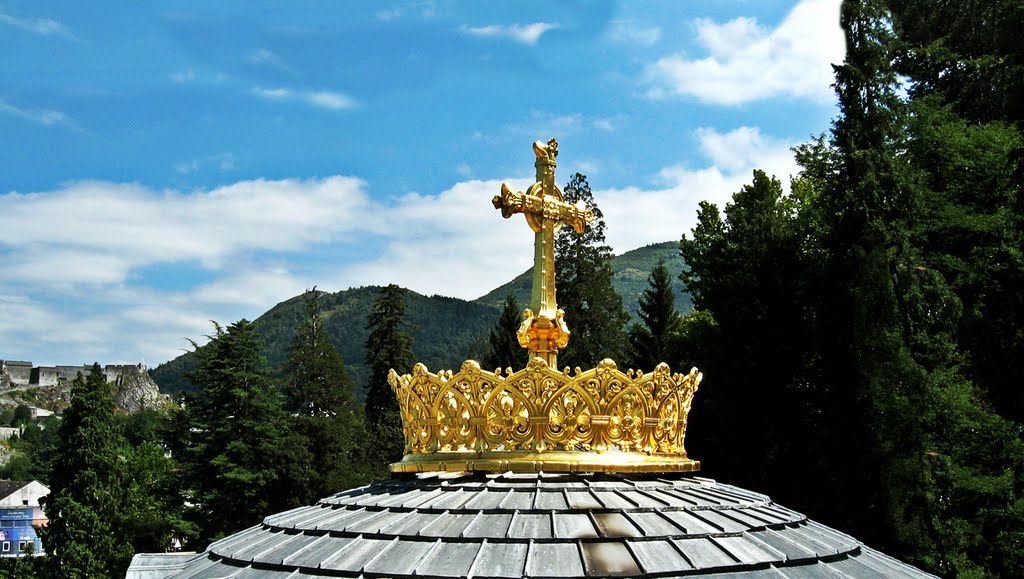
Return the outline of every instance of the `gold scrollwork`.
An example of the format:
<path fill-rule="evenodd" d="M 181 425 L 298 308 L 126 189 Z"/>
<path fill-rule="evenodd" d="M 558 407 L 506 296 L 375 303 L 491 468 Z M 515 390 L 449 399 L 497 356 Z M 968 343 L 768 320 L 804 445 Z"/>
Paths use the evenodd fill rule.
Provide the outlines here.
<path fill-rule="evenodd" d="M 466 362 L 457 374 L 447 370 L 432 374 L 421 363 L 415 366 L 411 375 L 389 374 L 389 383 L 397 396 L 406 440 L 404 460 L 391 466 L 393 470 L 402 472 L 432 470 L 673 471 L 696 470 L 700 463 L 689 459 L 684 448 L 688 413 L 702 376 L 695 367 L 689 374 L 673 374 L 665 363 L 650 373 L 621 372 L 611 360 L 603 360 L 597 368 L 571 373 L 550 369 L 543 358 L 534 358 L 523 371 L 486 371 L 473 361 Z"/>

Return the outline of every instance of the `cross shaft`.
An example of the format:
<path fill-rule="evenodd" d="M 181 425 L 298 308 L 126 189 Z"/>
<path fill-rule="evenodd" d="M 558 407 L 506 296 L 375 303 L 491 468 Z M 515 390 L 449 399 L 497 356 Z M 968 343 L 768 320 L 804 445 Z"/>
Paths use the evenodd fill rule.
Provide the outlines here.
<path fill-rule="evenodd" d="M 533 284 L 530 308 L 525 310 L 523 322 L 517 334 L 520 345 L 528 349 L 530 358 L 541 357 L 547 362 L 549 367 L 557 370 L 557 352 L 568 343 L 570 333 L 564 321 L 564 312 L 557 308 L 555 278 L 554 235 L 563 224 L 568 224 L 581 235 L 594 215 L 581 204 L 573 205 L 564 202 L 564 197 L 554 181 L 558 143 L 553 138 L 546 144 L 537 141 L 533 146 L 536 157 L 536 182 L 524 192 L 515 192 L 502 183 L 501 194 L 493 198 L 492 203 L 506 219 L 517 213 L 523 213 L 529 226 L 535 233 Z"/>

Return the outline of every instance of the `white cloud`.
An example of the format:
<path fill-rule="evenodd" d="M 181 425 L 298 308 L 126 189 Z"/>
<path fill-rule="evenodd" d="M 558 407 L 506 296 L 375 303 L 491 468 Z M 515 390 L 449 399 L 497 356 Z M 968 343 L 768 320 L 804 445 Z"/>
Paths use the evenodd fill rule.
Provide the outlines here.
<path fill-rule="evenodd" d="M 43 18 L 20 18 L 6 14 L 0 12 L 0 23 L 7 24 L 31 32 L 42 35 L 52 35 L 56 34 L 68 36 L 71 36 L 70 30 L 66 26 L 59 22 L 51 19 Z"/>
<path fill-rule="evenodd" d="M 340 93 L 324 91 L 309 92 L 305 95 L 308 102 L 317 106 L 334 110 L 348 109 L 355 107 L 355 102 L 349 97 Z"/>
<path fill-rule="evenodd" d="M 537 22 L 525 25 L 516 24 L 506 25 L 491 25 L 476 27 L 462 25 L 459 30 L 466 34 L 481 37 L 502 37 L 509 38 L 526 45 L 535 45 L 545 32 L 559 28 L 558 24 L 543 22 Z"/>
<path fill-rule="evenodd" d="M 646 68 L 646 78 L 650 86 L 647 95 L 653 98 L 694 97 L 703 102 L 724 105 L 735 105 L 778 96 L 790 96 L 830 103 L 833 97 L 830 87 L 833 80 L 831 64 L 841 62 L 845 53 L 845 45 L 839 23 L 839 0 L 801 0 L 774 30 L 768 30 L 752 18 L 740 18 L 721 24 L 701 18 L 695 22 L 699 41 L 709 54 L 706 58 L 695 59 L 679 54 L 664 57 Z"/>
<path fill-rule="evenodd" d="M 169 79 L 173 82 L 179 84 L 190 82 L 196 79 L 197 76 L 194 70 L 190 68 L 184 71 L 173 72 L 168 75 Z"/>
<path fill-rule="evenodd" d="M 73 120 L 62 112 L 58 111 L 43 109 L 26 109 L 17 107 L 0 100 L 0 113 L 6 113 L 40 124 L 48 126 L 59 125 L 64 125 L 73 128 L 78 128 Z"/>
<path fill-rule="evenodd" d="M 285 268 L 279 267 L 264 268 L 249 266 L 237 269 L 230 275 L 199 286 L 191 291 L 190 295 L 203 304 L 238 304 L 263 308 L 280 300 L 297 295 L 315 284 L 295 276 Z"/>
<path fill-rule="evenodd" d="M 402 15 L 401 8 L 391 8 L 393 9 L 381 10 L 376 12 L 376 17 L 380 20 L 384 22 L 389 22 L 398 18 Z"/>
<path fill-rule="evenodd" d="M 383 254 L 375 260 L 356 264 L 344 270 L 333 283 L 337 288 L 351 285 L 396 283 L 425 294 L 437 294 L 474 299 L 521 273 L 531 266 L 533 236 L 522 216 L 516 215 L 505 222 L 489 201 L 500 192 L 501 180 L 459 182 L 439 195 L 408 194 L 387 210 L 377 214 L 376 219 L 388 237 Z M 504 180 L 512 189 L 523 190 L 532 183 L 532 179 Z"/>
<path fill-rule="evenodd" d="M 279 101 L 291 100 L 301 102 L 321 108 L 332 110 L 343 110 L 355 108 L 357 104 L 355 100 L 342 93 L 330 91 L 301 91 L 285 88 L 270 88 L 256 87 L 251 90 L 255 95 L 268 100 Z"/>
<path fill-rule="evenodd" d="M 502 180 L 466 180 L 436 194 L 408 193 L 385 205 L 371 200 L 361 179 L 337 176 L 322 179 L 239 182 L 203 192 L 157 191 L 135 184 L 79 181 L 50 192 L 0 195 L 0 250 L 9 271 L 19 274 L 0 279 L 0 343 L 5 357 L 24 357 L 40 351 L 54 352 L 57 361 L 162 362 L 188 348 L 185 338 L 200 339 L 211 331 L 209 319 L 228 323 L 243 317 L 256 317 L 277 303 L 315 285 L 328 292 L 369 284 L 397 283 L 418 292 L 475 299 L 531 267 L 533 235 L 520 214 L 504 221 L 489 201 L 499 192 Z M 704 128 L 693 133 L 708 161 L 703 167 L 671 166 L 660 171 L 661 187 L 596 190 L 594 194 L 608 222 L 608 240 L 616 252 L 677 238 L 694 226 L 698 201 L 709 200 L 723 206 L 731 194 L 750 181 L 752 168 L 762 168 L 784 180 L 796 170 L 786 143 L 747 126 L 727 132 Z M 149 274 L 166 265 L 196 269 L 196 280 L 172 290 L 146 286 Z M 531 178 L 504 179 L 516 191 L 532 184 Z M 316 262 L 303 261 L 315 252 Z"/>
<path fill-rule="evenodd" d="M 666 186 L 660 189 L 643 189 L 635 187 L 594 191 L 594 196 L 606 218 L 608 243 L 619 253 L 652 243 L 678 239 L 683 232 L 689 234 L 696 223 L 696 213 L 700 200 L 716 203 L 721 209 L 742 186 L 751 182 L 753 169 L 761 169 L 778 178 L 788 187 L 789 177 L 799 172 L 789 148 L 794 144 L 762 135 L 757 128 L 741 127 L 725 134 L 705 127 L 695 132 L 701 149 L 710 162 L 708 166 L 693 168 L 680 165 L 661 169 L 659 176 Z"/>
<path fill-rule="evenodd" d="M 608 38 L 615 42 L 626 44 L 636 44 L 644 46 L 652 46 L 660 40 L 661 36 L 661 28 L 656 26 L 646 27 L 642 26 L 631 20 L 614 20 L 610 24 L 607 34 Z"/>
<path fill-rule="evenodd" d="M 93 260 L 111 259 L 116 261 L 97 263 L 106 272 L 117 272 L 112 280 L 107 273 L 84 273 L 76 278 L 77 268 L 65 268 L 66 281 L 107 282 L 123 279 L 128 270 L 157 263 L 197 261 L 212 269 L 241 253 L 254 250 L 296 251 L 311 243 L 329 242 L 340 233 L 360 226 L 359 213 L 370 204 L 362 180 L 346 177 L 332 177 L 324 179 L 267 181 L 263 180 L 243 181 L 204 192 L 153 191 L 139 185 L 102 182 L 76 182 L 54 192 L 0 195 L 0 248 L 7 247 L 28 258 L 41 259 L 43 255 L 58 255 L 70 248 L 90 254 Z"/>
<path fill-rule="evenodd" d="M 259 49 L 250 54 L 250 62 L 259 65 L 268 65 L 275 68 L 284 69 L 288 68 L 279 55 L 268 49 Z"/>

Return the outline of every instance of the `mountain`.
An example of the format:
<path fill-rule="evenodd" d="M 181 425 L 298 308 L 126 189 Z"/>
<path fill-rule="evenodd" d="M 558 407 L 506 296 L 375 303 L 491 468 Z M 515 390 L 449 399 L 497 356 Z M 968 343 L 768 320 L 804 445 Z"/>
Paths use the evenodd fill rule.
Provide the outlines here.
<path fill-rule="evenodd" d="M 532 269 L 474 301 L 441 296 L 425 296 L 409 291 L 406 297 L 407 313 L 416 359 L 433 371 L 459 368 L 464 360 L 478 356 L 486 342 L 486 336 L 499 316 L 501 304 L 510 291 L 514 292 L 524 308 L 529 304 Z M 370 286 L 323 294 L 321 304 L 327 329 L 362 397 L 369 377 L 369 368 L 365 365 L 366 317 L 381 288 Z M 691 301 L 677 275 L 686 267 L 678 255 L 677 242 L 665 242 L 634 250 L 613 258 L 614 283 L 634 321 L 637 321 L 638 298 L 647 285 L 647 277 L 660 258 L 664 258 L 675 282 L 677 308 L 683 313 L 691 309 Z M 272 369 L 283 367 L 296 326 L 306 313 L 301 295 L 278 304 L 253 322 L 266 342 L 265 354 Z M 185 376 L 195 367 L 194 354 L 188 352 L 149 371 L 163 392 L 191 391 L 193 387 Z"/>
<path fill-rule="evenodd" d="M 648 286 L 648 276 L 660 259 L 664 259 L 672 277 L 677 308 L 682 314 L 692 309 L 692 303 L 684 285 L 677 276 L 686 268 L 678 252 L 678 242 L 672 241 L 645 246 L 612 258 L 613 285 L 623 299 L 623 303 L 633 322 L 639 322 L 638 301 L 641 294 Z M 473 301 L 499 308 L 508 294 L 512 291 L 523 308 L 528 307 L 531 295 L 533 267 L 520 276 Z"/>
<path fill-rule="evenodd" d="M 478 338 L 488 332 L 499 314 L 498 308 L 459 299 L 441 296 L 425 296 L 409 291 L 406 297 L 407 315 L 416 359 L 432 370 L 458 367 Z M 345 362 L 346 369 L 355 382 L 361 398 L 371 371 L 365 364 L 365 343 L 369 334 L 366 318 L 381 288 L 370 286 L 323 294 L 320 304 L 329 336 Z M 277 370 L 283 366 L 297 325 L 305 315 L 304 298 L 300 295 L 278 304 L 254 321 L 254 326 L 266 342 L 265 354 L 271 368 Z M 188 353 L 151 370 L 151 375 L 164 392 L 187 391 L 194 389 L 184 376 L 195 367 L 194 354 Z"/>

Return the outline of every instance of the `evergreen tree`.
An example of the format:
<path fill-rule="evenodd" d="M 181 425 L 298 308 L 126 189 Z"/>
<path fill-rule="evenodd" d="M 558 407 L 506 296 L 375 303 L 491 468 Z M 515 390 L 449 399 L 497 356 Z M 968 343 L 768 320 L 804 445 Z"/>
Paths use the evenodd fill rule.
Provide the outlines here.
<path fill-rule="evenodd" d="M 110 388 L 98 364 L 94 364 L 85 378 L 80 372 L 72 386 L 71 403 L 65 413 L 59 429 L 61 445 L 50 481 L 51 493 L 41 500 L 50 523 L 40 530 L 52 573 L 59 577 L 85 578 L 123 575 L 132 555 L 131 545 L 120 526 L 124 479 L 121 462 L 121 452 L 124 442 L 114 416 L 115 403 Z"/>
<path fill-rule="evenodd" d="M 488 348 L 485 355 L 481 361 L 482 367 L 488 370 L 510 368 L 518 370 L 526 366 L 526 351 L 518 342 L 517 334 L 522 318 L 522 311 L 514 294 L 510 293 L 504 301 L 500 317 L 488 336 Z"/>
<path fill-rule="evenodd" d="M 393 369 L 400 374 L 410 372 L 414 363 L 411 337 L 407 332 L 405 295 L 406 290 L 393 283 L 382 289 L 368 317 L 367 327 L 371 331 L 366 343 L 367 363 L 371 371 L 371 377 L 367 395 L 366 412 L 368 420 L 374 432 L 379 448 L 375 454 L 386 464 L 402 459 L 404 440 L 397 401 L 387 381 L 389 371 Z"/>
<path fill-rule="evenodd" d="M 291 345 L 289 357 L 284 366 L 285 388 L 290 407 L 298 411 L 294 419 L 294 434 L 299 442 L 294 448 L 306 450 L 294 454 L 290 474 L 296 480 L 292 491 L 303 504 L 344 489 L 356 487 L 369 481 L 365 466 L 368 436 L 363 406 L 356 399 L 355 388 L 344 367 L 342 359 L 328 337 L 320 307 L 321 294 L 314 289 L 304 294 L 307 317 L 300 324 Z"/>
<path fill-rule="evenodd" d="M 190 501 L 194 506 L 192 515 L 200 528 L 199 542 L 204 543 L 256 523 L 268 513 L 294 505 L 294 498 L 282 491 L 287 484 L 281 472 L 291 451 L 285 444 L 287 417 L 281 397 L 268 373 L 262 341 L 250 322 L 243 319 L 225 328 L 216 324 L 210 343 L 198 350 L 199 363 L 189 378 L 197 388 L 196 394 L 187 399 L 186 410 L 190 435 L 182 462 Z"/>
<path fill-rule="evenodd" d="M 622 361 L 626 350 L 627 337 L 625 325 L 629 318 L 623 306 L 622 299 L 612 286 L 611 248 L 605 244 L 605 225 L 602 213 L 594 201 L 588 181 L 584 175 L 576 173 L 563 190 L 564 201 L 573 204 L 581 202 L 593 212 L 594 220 L 581 236 L 566 226 L 557 233 L 555 244 L 557 301 L 559 308 L 566 312 L 565 319 L 571 333 L 569 345 L 559 353 L 559 366 L 590 368 L 606 357 Z"/>
<path fill-rule="evenodd" d="M 897 93 L 897 78 L 892 68 L 894 43 L 888 11 L 882 0 L 844 1 L 841 11 L 841 23 L 847 41 L 846 62 L 835 67 L 836 87 L 841 113 L 831 135 L 839 163 L 816 207 L 823 232 L 822 245 L 827 253 L 822 286 L 817 288 L 821 384 L 830 391 L 823 413 L 836 438 L 826 467 L 836 480 L 835 490 L 847 500 L 822 504 L 829 517 L 848 520 L 854 534 L 893 552 L 906 554 L 913 562 L 926 563 L 918 556 L 931 551 L 927 530 L 924 470 L 924 413 L 927 387 L 926 372 L 913 358 L 905 333 L 906 315 L 901 306 L 906 295 L 914 291 L 914 277 L 901 274 L 921 263 L 909 244 L 909 222 L 919 210 L 917 190 L 906 163 L 902 126 L 905 111 Z"/>
<path fill-rule="evenodd" d="M 284 391 L 290 409 L 301 414 L 315 416 L 332 415 L 349 411 L 357 406 L 355 387 L 345 370 L 343 361 L 331 342 L 322 316 L 320 302 L 322 294 L 314 288 L 303 295 L 306 308 L 306 316 L 297 329 L 289 350 L 289 357 L 284 365 Z"/>
<path fill-rule="evenodd" d="M 166 453 L 163 447 L 153 442 L 145 441 L 127 449 L 124 466 L 125 474 L 122 484 L 123 500 L 119 508 L 125 522 L 124 533 L 130 540 L 134 552 L 163 552 L 173 548 L 176 539 L 184 544 L 194 539 L 198 534 L 198 526 L 185 518 L 184 503 L 176 473 L 179 468 L 178 463 Z"/>
<path fill-rule="evenodd" d="M 675 307 L 675 299 L 671 282 L 671 276 L 662 258 L 648 277 L 649 286 L 639 298 L 639 313 L 644 325 L 634 324 L 629 331 L 632 365 L 643 371 L 652 371 L 660 362 L 666 362 L 666 348 L 670 335 L 679 330 L 680 317 Z"/>
<path fill-rule="evenodd" d="M 683 236 L 679 250 L 689 268 L 681 275 L 696 307 L 683 321 L 676 355 L 684 360 L 683 371 L 694 364 L 713 380 L 696 397 L 691 418 L 690 454 L 707 460 L 710 469 L 724 479 L 767 492 L 781 500 L 806 505 L 817 476 L 808 457 L 821 450 L 811 428 L 813 413 L 804 410 L 814 399 L 805 386 L 811 341 L 811 317 L 802 280 L 809 269 L 799 244 L 803 236 L 797 218 L 795 196 L 784 196 L 780 182 L 761 171 L 754 171 L 753 182 L 736 192 L 722 215 L 714 204 L 702 203 L 692 237 Z"/>

